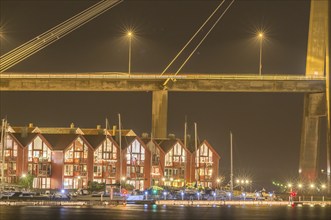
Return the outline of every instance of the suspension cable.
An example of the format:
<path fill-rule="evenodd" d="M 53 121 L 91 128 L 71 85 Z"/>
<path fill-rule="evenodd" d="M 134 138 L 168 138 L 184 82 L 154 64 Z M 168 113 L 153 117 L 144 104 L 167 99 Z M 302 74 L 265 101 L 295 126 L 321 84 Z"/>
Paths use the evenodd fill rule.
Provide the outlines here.
<path fill-rule="evenodd" d="M 190 54 L 180 67 L 173 76 L 176 76 L 181 70 L 188 61 L 199 47 L 207 37 L 220 20 L 225 14 L 234 2 L 234 0 L 231 1 L 231 2 L 212 26 L 199 43 Z M 169 81 L 173 79 L 169 78 L 163 83 L 163 84 L 164 89 L 168 88 L 166 86 Z"/>
<path fill-rule="evenodd" d="M 75 30 L 106 11 L 115 6 L 124 0 L 103 0 L 63 22 L 40 35 L 16 48 L 0 57 L 0 72 L 3 72 L 13 66 L 37 52 L 61 38 Z"/>
<path fill-rule="evenodd" d="M 174 58 L 163 71 L 161 74 L 161 77 L 168 69 L 178 57 L 190 43 L 202 29 L 206 24 L 213 16 L 223 4 L 226 1 L 224 0 L 219 4 L 219 5 L 207 19 L 202 25 L 195 33 L 185 45 L 178 53 Z"/>
<path fill-rule="evenodd" d="M 176 72 L 174 75 L 175 76 L 176 76 L 188 61 L 194 53 L 203 42 L 209 34 L 220 20 L 224 15 L 233 3 L 235 1 L 233 0 L 232 1 L 229 5 L 221 15 L 210 29 L 199 43 L 195 48 L 184 62 Z"/>

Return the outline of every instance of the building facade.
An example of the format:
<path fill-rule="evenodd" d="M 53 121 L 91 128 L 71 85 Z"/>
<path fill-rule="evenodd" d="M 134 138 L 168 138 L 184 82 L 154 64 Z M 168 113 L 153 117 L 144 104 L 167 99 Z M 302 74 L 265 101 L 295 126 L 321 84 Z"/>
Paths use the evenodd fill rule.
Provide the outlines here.
<path fill-rule="evenodd" d="M 194 182 L 206 187 L 216 187 L 220 157 L 207 141 L 203 141 L 196 150 L 192 150 L 185 146 L 181 140 L 173 137 L 161 140 L 148 138 L 145 134 L 140 138 L 131 130 L 123 130 L 119 132 L 114 126 L 112 130 L 103 129 L 99 126 L 95 129 L 85 129 L 75 128 L 73 124 L 68 128 L 50 128 L 34 127 L 31 123 L 28 128 L 18 127 L 9 127 L 6 132 L 3 151 L 1 144 L 0 159 L 0 164 L 2 168 L 0 173 L 1 181 L 8 184 L 15 184 L 27 174 L 33 175 L 33 189 L 72 189 L 87 188 L 89 182 L 93 181 L 108 184 L 114 184 L 123 183 L 132 185 L 134 189 L 144 190 L 154 185 L 160 186 L 183 187 Z"/>

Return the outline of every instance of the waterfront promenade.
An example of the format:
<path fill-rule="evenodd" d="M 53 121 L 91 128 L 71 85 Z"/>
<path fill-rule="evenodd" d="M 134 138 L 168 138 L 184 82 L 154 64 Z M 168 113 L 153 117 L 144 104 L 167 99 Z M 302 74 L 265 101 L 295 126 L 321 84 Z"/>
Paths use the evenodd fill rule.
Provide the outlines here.
<path fill-rule="evenodd" d="M 49 201 L 45 200 L 27 201 L 22 201 L 4 200 L 0 202 L 0 206 L 124 206 L 132 204 L 150 205 L 152 204 L 170 206 L 219 206 L 323 206 L 331 206 L 331 201 L 295 201 L 291 202 L 287 201 L 247 201 L 239 200 L 241 201 L 221 200 L 212 201 L 210 200 L 148 200 L 142 200 L 138 202 L 135 202 L 128 204 L 127 201 L 121 200 L 109 200 L 105 201 L 97 200 L 75 201 Z"/>

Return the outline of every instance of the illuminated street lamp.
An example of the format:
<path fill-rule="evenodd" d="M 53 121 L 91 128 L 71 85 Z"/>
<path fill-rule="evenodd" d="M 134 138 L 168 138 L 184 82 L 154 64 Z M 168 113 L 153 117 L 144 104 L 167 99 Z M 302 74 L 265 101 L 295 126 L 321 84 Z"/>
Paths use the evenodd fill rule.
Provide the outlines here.
<path fill-rule="evenodd" d="M 262 73 L 262 45 L 264 44 L 262 44 L 264 36 L 265 35 L 261 32 L 259 32 L 258 36 L 260 43 L 260 49 L 259 64 L 259 73 L 260 77 Z"/>
<path fill-rule="evenodd" d="M 242 190 L 246 188 L 249 186 L 251 187 L 252 181 L 251 181 L 247 179 L 238 179 L 236 180 L 237 186 L 243 187 L 242 188 Z M 244 187 L 245 185 L 245 188 Z"/>
<path fill-rule="evenodd" d="M 127 35 L 129 39 L 129 59 L 128 63 L 129 61 L 128 66 L 128 73 L 130 76 L 131 72 L 131 43 L 133 34 L 130 30 L 127 34 Z"/>

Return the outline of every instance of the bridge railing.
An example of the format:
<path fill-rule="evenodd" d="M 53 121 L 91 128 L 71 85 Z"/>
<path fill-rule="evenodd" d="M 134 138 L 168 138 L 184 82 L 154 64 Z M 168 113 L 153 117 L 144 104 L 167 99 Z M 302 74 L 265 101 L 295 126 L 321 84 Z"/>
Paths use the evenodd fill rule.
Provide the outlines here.
<path fill-rule="evenodd" d="M 283 80 L 285 81 L 290 80 L 290 81 L 297 80 L 308 80 L 306 81 L 316 80 L 318 81 L 327 79 L 323 76 L 289 75 L 278 74 L 272 75 L 262 75 L 262 76 L 254 74 L 183 74 L 174 76 L 170 74 L 168 75 L 163 75 L 151 73 L 152 74 L 144 74 L 140 73 L 136 74 L 131 74 L 116 72 L 109 72 L 105 73 L 101 72 L 97 72 L 95 73 L 0 73 L 0 79 L 128 79 L 126 80 L 134 79 L 138 79 L 144 80 L 148 79 L 153 80 L 165 80 L 169 78 L 175 80 L 179 79 L 184 80 L 222 80 L 220 79 L 229 80 L 264 80 L 268 81 L 273 80 Z"/>

